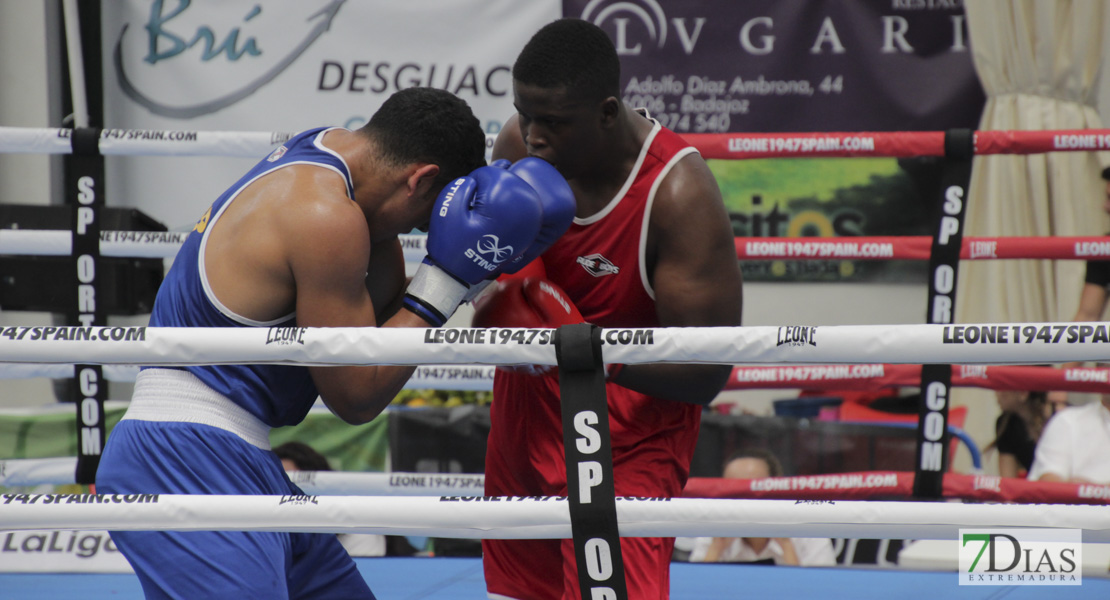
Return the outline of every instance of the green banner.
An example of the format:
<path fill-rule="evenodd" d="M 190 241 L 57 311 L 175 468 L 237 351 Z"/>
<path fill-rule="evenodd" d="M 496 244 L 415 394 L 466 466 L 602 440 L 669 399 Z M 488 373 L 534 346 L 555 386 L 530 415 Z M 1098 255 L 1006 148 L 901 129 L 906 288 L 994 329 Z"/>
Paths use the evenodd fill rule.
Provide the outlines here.
<path fill-rule="evenodd" d="M 939 178 L 939 159 L 849 158 L 802 159 L 710 160 L 709 165 L 717 180 L 736 235 L 743 237 L 810 237 L 911 236 L 927 235 Z M 742 261 L 743 274 L 746 281 L 923 281 L 928 266 L 920 261 L 889 261 L 837 260 Z"/>
<path fill-rule="evenodd" d="M 299 425 L 272 430 L 270 438 L 272 447 L 290 441 L 298 441 L 306 443 L 327 457 L 332 469 L 339 471 L 387 471 L 389 455 L 388 431 L 390 411 L 386 411 L 369 423 L 356 426 L 347 424 L 327 410 L 313 410 Z M 36 411 L 18 411 L 0 412 L 0 459 L 22 459 L 72 457 L 77 456 L 76 417 L 71 404 L 59 404 Z M 126 402 L 108 402 L 105 411 L 109 439 L 112 430 L 122 417 L 126 408 Z"/>
<path fill-rule="evenodd" d="M 0 459 L 11 459 L 77 457 L 76 415 L 72 404 L 65 403 L 37 413 L 23 412 L 8 412 L 0 413 Z M 116 402 L 106 403 L 105 412 L 106 425 L 110 431 L 123 415 L 125 404 Z"/>
<path fill-rule="evenodd" d="M 327 411 L 313 411 L 299 425 L 272 430 L 270 438 L 273 447 L 289 441 L 299 441 L 307 444 L 328 458 L 331 468 L 337 471 L 370 471 L 381 472 L 387 470 L 389 457 L 388 422 L 390 412 L 388 410 L 369 423 L 355 426 L 346 423 Z"/>

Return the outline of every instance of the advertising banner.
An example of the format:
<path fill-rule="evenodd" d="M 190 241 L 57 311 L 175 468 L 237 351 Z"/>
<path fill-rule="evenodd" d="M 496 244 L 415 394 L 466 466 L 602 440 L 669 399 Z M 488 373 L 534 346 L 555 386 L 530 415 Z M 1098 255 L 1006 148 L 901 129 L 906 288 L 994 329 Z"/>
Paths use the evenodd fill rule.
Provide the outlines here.
<path fill-rule="evenodd" d="M 806 0 L 564 0 L 564 13 L 596 23 L 610 34 L 621 58 L 623 100 L 648 109 L 659 121 L 680 133 L 929 131 L 976 127 L 985 98 L 972 64 L 966 21 L 961 0 L 856 0 L 837 2 Z M 936 159 L 840 158 L 836 159 L 711 161 L 738 236 L 764 237 L 894 235 L 925 235 L 931 220 L 939 170 Z M 925 264 L 897 261 L 814 260 L 810 261 L 743 261 L 747 281 L 925 281 Z"/>
<path fill-rule="evenodd" d="M 536 29 L 559 16 L 584 18 L 600 25 L 613 38 L 622 62 L 622 99 L 644 108 L 679 133 L 930 130 L 975 126 L 985 100 L 972 66 L 966 22 L 960 0 L 855 0 L 833 3 L 810 0 L 536 0 L 438 0 L 413 4 L 371 0 L 275 0 L 271 2 L 203 2 L 199 0 L 127 0 L 105 3 L 102 10 L 105 127 L 174 132 L 207 131 L 293 132 L 319 125 L 361 126 L 390 93 L 412 85 L 449 89 L 471 104 L 487 133 L 496 133 L 513 110 L 510 69 L 516 55 Z M 938 170 L 933 159 L 844 158 L 840 159 L 710 161 L 739 237 L 924 235 L 931 213 Z M 107 205 L 139 208 L 173 230 L 188 229 L 214 198 L 255 162 L 250 158 L 108 156 Z M 767 261 L 743 261 L 747 280 L 924 280 L 925 264 L 899 261 Z"/>
<path fill-rule="evenodd" d="M 273 0 L 269 1 L 129 0 L 103 3 L 102 15 L 105 111 L 105 127 L 181 131 L 251 131 L 294 132 L 321 125 L 361 127 L 388 96 L 403 87 L 426 86 L 449 90 L 469 103 L 487 132 L 495 133 L 513 112 L 510 65 L 531 34 L 541 25 L 560 16 L 558 0 L 443 0 L 404 3 L 385 0 Z M 257 160 L 251 159 L 156 157 L 109 157 L 108 205 L 137 207 L 173 229 L 189 228 L 210 203 Z"/>
<path fill-rule="evenodd" d="M 958 0 L 854 0 L 843 2 L 806 0 L 564 0 L 564 13 L 596 23 L 609 33 L 621 58 L 623 93 L 627 102 L 648 108 L 666 126 L 680 133 L 928 130 L 976 126 L 984 98 L 972 65 L 962 3 Z"/>
<path fill-rule="evenodd" d="M 0 572 L 35 573 L 129 573 L 133 570 L 111 539 L 108 532 L 103 530 L 80 531 L 76 530 L 25 530 L 23 531 L 0 531 Z"/>

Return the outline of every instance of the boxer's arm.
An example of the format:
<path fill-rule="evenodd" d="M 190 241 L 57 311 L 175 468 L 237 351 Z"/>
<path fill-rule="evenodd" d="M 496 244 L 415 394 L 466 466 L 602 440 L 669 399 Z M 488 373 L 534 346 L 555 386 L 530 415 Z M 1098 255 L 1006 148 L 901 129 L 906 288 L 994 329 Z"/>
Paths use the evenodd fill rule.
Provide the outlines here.
<path fill-rule="evenodd" d="M 373 256 L 365 216 L 352 202 L 314 202 L 312 208 L 296 216 L 297 225 L 290 233 L 289 265 L 296 285 L 297 325 L 305 327 L 372 327 L 377 325 L 374 301 L 368 288 L 383 283 L 382 289 L 387 292 L 392 283 L 366 281 L 368 266 L 389 260 L 390 251 L 383 248 L 385 257 Z M 342 419 L 353 424 L 369 422 L 389 404 L 412 374 L 414 366 L 363 366 L 308 367 L 324 402 Z M 426 322 L 406 311 L 401 311 L 384 324 L 390 326 L 427 327 Z"/>
<path fill-rule="evenodd" d="M 650 219 L 647 262 L 652 285 L 655 292 L 656 310 L 662 327 L 740 326 L 742 310 L 742 280 L 731 227 L 716 181 L 703 159 L 697 155 L 688 155 L 681 160 L 664 179 L 657 194 Z M 731 370 L 731 365 L 680 365 L 645 364 L 625 366 L 612 380 L 625 387 L 662 398 L 705 405 L 713 400 L 726 382 Z"/>
<path fill-rule="evenodd" d="M 445 321 L 454 311 L 469 286 L 497 274 L 500 268 L 530 245 L 539 229 L 542 209 L 535 191 L 522 179 L 501 169 L 482 167 L 444 188 L 433 207 L 426 259 L 405 291 L 402 308 L 381 325 L 388 327 L 425 327 Z M 374 255 L 364 213 L 346 198 L 304 202 L 297 215 L 286 215 L 288 248 L 287 255 L 294 282 L 298 325 L 309 327 L 369 327 L 378 325 L 372 289 L 386 297 L 395 293 L 397 244 L 380 245 L 380 255 Z M 350 423 L 364 423 L 376 417 L 394 398 L 414 371 L 414 366 L 373 365 L 369 366 L 309 367 L 321 397 L 339 417 Z M 491 257 L 482 265 L 467 258 L 463 250 L 475 248 Z M 381 281 L 366 282 L 368 268 L 384 265 Z M 495 246 L 477 244 L 488 238 L 500 241 Z"/>
<path fill-rule="evenodd" d="M 505 159 L 514 162 L 527 156 L 527 150 L 524 143 L 519 124 L 518 115 L 514 113 L 506 122 L 496 137 L 492 151 L 492 160 Z"/>
<path fill-rule="evenodd" d="M 375 315 L 378 322 L 385 322 L 400 309 L 406 283 L 404 254 L 399 239 L 395 239 L 374 243 L 366 272 L 365 283 L 375 309 Z"/>

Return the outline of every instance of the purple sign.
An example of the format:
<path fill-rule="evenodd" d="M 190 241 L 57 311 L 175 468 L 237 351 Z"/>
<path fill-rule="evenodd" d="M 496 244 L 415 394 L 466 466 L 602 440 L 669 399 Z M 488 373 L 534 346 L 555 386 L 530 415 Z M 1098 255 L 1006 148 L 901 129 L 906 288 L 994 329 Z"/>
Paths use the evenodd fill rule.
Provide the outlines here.
<path fill-rule="evenodd" d="M 972 63 L 962 0 L 664 0 L 563 0 L 564 15 L 586 19 L 604 28 L 616 44 L 622 63 L 622 96 L 630 104 L 646 107 L 663 124 L 680 133 L 844 131 L 904 131 L 976 128 L 985 99 Z"/>

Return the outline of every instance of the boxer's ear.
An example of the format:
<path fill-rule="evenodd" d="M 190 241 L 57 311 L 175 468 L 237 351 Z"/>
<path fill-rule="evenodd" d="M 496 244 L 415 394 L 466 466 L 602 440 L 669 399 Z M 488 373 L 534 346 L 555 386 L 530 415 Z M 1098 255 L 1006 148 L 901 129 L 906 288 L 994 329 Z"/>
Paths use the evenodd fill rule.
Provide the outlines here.
<path fill-rule="evenodd" d="M 408 190 L 408 195 L 413 198 L 423 199 L 429 196 L 436 197 L 433 192 L 436 188 L 435 183 L 437 177 L 440 171 L 440 166 L 433 164 L 419 164 L 410 172 L 406 182 Z"/>
<path fill-rule="evenodd" d="M 610 128 L 616 126 L 622 103 L 620 99 L 613 97 L 608 97 L 600 103 L 599 112 L 601 119 L 601 124 L 603 128 Z"/>

